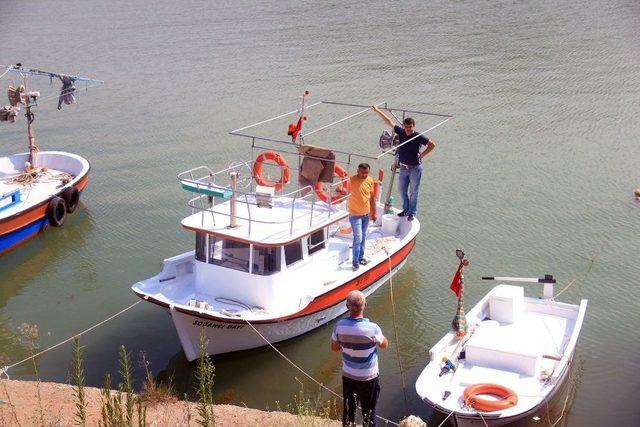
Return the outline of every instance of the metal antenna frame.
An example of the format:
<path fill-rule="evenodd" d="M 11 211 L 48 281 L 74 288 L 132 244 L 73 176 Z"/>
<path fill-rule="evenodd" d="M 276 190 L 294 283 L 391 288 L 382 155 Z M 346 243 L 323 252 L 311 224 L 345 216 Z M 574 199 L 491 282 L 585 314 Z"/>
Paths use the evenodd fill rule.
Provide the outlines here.
<path fill-rule="evenodd" d="M 362 110 L 321 126 L 308 132 L 301 133 L 301 139 L 300 143 L 273 138 L 266 137 L 244 131 L 275 120 L 299 113 L 299 109 L 294 110 L 268 119 L 233 130 L 229 132 L 232 135 L 244 137 L 250 139 L 252 143 L 252 149 L 256 148 L 255 141 L 258 140 L 282 144 L 299 146 L 304 144 L 304 138 L 354 118 L 372 110 L 372 105 L 367 105 L 324 100 L 305 106 L 305 110 L 309 110 L 320 105 L 328 105 L 346 107 L 355 107 L 362 108 Z M 407 113 L 437 117 L 443 118 L 438 123 L 424 131 L 402 143 L 387 150 L 376 156 L 372 156 L 360 153 L 354 153 L 331 149 L 335 153 L 343 154 L 348 156 L 347 164 L 351 164 L 351 156 L 355 156 L 366 159 L 373 160 L 380 160 L 383 156 L 391 155 L 395 158 L 383 209 L 386 211 L 390 208 L 390 200 L 396 175 L 400 166 L 397 157 L 397 149 L 449 121 L 454 116 L 447 114 L 443 114 L 398 108 L 388 106 L 387 102 L 383 101 L 373 105 L 382 108 L 390 112 L 393 117 L 400 123 L 402 122 L 394 112 L 402 113 L 403 119 Z M 302 154 L 298 153 L 298 166 L 300 166 Z"/>

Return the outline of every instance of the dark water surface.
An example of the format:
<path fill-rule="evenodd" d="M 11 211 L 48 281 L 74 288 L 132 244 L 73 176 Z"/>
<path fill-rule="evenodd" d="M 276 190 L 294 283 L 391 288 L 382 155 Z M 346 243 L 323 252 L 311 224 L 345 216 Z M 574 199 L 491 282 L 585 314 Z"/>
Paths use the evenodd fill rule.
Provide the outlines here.
<path fill-rule="evenodd" d="M 640 408 L 629 400 L 640 388 L 638 369 L 640 206 L 631 195 L 640 184 L 640 5 L 637 1 L 555 2 L 366 2 L 96 1 L 1 0 L 0 23 L 4 31 L 0 63 L 20 62 L 42 68 L 78 73 L 106 80 L 108 84 L 79 95 L 79 104 L 57 112 L 55 100 L 40 103 L 36 125 L 40 148 L 76 152 L 92 162 L 92 176 L 80 209 L 64 228 L 52 230 L 19 250 L 0 258 L 0 328 L 12 330 L 23 322 L 38 325 L 43 349 L 105 318 L 135 301 L 129 285 L 157 273 L 163 259 L 192 249 L 193 237 L 179 226 L 188 196 L 177 185 L 175 173 L 204 163 L 218 169 L 251 152 L 227 131 L 295 108 L 301 90 L 310 89 L 313 98 L 371 103 L 385 100 L 394 105 L 454 114 L 456 118 L 430 135 L 439 145 L 426 162 L 419 213 L 423 228 L 412 256 L 394 281 L 402 362 L 406 369 L 408 405 L 405 405 L 394 347 L 381 354 L 381 415 L 397 420 L 409 412 L 428 418 L 430 413 L 417 397 L 413 386 L 428 357 L 428 349 L 446 332 L 456 304 L 447 286 L 455 265 L 454 248 L 464 248 L 472 263 L 467 272 L 467 305 L 472 306 L 491 286 L 478 280 L 483 275 L 557 275 L 560 289 L 585 273 L 595 256 L 590 273 L 570 287 L 559 299 L 570 302 L 590 299 L 572 376 L 562 397 L 551 405 L 551 419 L 558 416 L 568 396 L 563 426 L 639 425 Z M 143 303 L 85 337 L 89 384 L 98 386 L 105 371 L 117 372 L 117 347 L 123 343 L 134 355 L 146 350 L 154 374 L 172 378 L 185 391 L 193 379 L 169 316 L 155 307 Z M 260 408 L 291 401 L 303 378 L 269 348 L 216 358 L 216 390 L 221 399 Z M 320 380 L 339 390 L 340 357 L 328 351 L 329 326 L 278 346 L 281 351 Z M 44 380 L 68 381 L 70 362 L 69 345 L 40 357 L 38 365 Z M 367 314 L 393 337 L 389 287 L 371 297 Z M 27 143 L 23 124 L 0 127 L 2 154 L 23 151 Z M 0 355 L 8 364 L 25 357 L 24 349 L 0 334 Z M 350 139 L 351 150 L 374 150 L 375 139 Z M 12 378 L 32 378 L 33 369 L 25 365 L 11 370 Z M 549 425 L 545 411 L 522 425 Z M 372 115 L 365 119 L 376 136 L 384 127 Z M 49 95 L 58 90 L 44 81 L 40 90 Z M 316 387 L 304 380 L 307 392 Z"/>

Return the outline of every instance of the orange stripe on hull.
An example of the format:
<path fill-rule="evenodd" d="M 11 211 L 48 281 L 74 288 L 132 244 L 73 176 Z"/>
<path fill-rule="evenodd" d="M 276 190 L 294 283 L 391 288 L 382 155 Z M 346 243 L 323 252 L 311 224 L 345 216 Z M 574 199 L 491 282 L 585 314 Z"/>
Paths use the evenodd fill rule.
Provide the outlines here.
<path fill-rule="evenodd" d="M 377 266 L 358 277 L 335 289 L 314 299 L 304 310 L 280 320 L 286 320 L 314 313 L 333 306 L 346 299 L 347 294 L 354 290 L 364 290 L 389 272 L 389 263 L 387 261 L 377 265 Z M 391 256 L 391 264 L 393 269 L 399 264 L 409 255 L 415 244 L 415 238 L 402 249 Z"/>
<path fill-rule="evenodd" d="M 304 309 L 289 316 L 279 318 L 260 321 L 251 321 L 252 324 L 262 324 L 275 323 L 307 316 L 334 306 L 346 299 L 347 294 L 353 290 L 364 290 L 389 273 L 389 264 L 386 260 L 372 269 L 339 287 L 316 298 Z M 176 311 L 197 317 L 225 323 L 244 323 L 244 321 L 218 317 L 178 307 L 173 307 Z M 409 255 L 415 244 L 415 238 L 397 252 L 391 256 L 391 269 L 395 268 Z M 168 304 L 159 301 L 154 298 L 147 295 L 135 293 L 140 297 L 148 301 L 167 308 Z"/>
<path fill-rule="evenodd" d="M 27 211 L 17 213 L 5 219 L 0 221 L 0 235 L 7 234 L 22 228 L 36 221 L 42 219 L 46 214 L 50 198 L 31 208 Z M 86 186 L 89 180 L 89 174 L 87 174 L 74 185 L 80 193 Z"/>

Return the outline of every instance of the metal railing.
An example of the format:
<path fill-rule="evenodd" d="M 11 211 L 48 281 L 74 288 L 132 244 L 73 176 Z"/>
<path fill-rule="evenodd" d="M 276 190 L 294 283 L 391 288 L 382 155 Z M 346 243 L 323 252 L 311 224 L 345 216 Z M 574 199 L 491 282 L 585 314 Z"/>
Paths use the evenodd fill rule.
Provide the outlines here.
<path fill-rule="evenodd" d="M 309 229 L 313 228 L 314 220 L 326 214 L 328 220 L 338 211 L 335 207 L 347 199 L 349 195 L 344 195 L 332 200 L 331 195 L 335 189 L 345 184 L 349 178 L 345 178 L 329 185 L 329 198 L 327 203 L 319 200 L 314 187 L 308 185 L 290 192 L 271 196 L 272 203 L 280 208 L 285 208 L 291 210 L 287 220 L 267 220 L 254 218 L 251 213 L 252 207 L 261 208 L 258 204 L 256 198 L 256 192 L 251 188 L 247 191 L 236 189 L 234 192 L 230 185 L 223 185 L 216 181 L 220 176 L 236 172 L 240 169 L 249 166 L 250 162 L 242 162 L 216 172 L 205 166 L 200 166 L 178 174 L 180 182 L 194 185 L 201 189 L 214 189 L 224 192 L 232 192 L 232 196 L 237 198 L 239 204 L 243 204 L 245 208 L 237 210 L 235 218 L 247 221 L 248 225 L 248 233 L 250 237 L 253 223 L 277 225 L 289 224 L 289 235 L 293 235 L 294 225 L 308 217 L 309 223 Z M 225 212 L 220 209 L 216 209 L 215 197 L 206 194 L 202 194 L 191 199 L 187 203 L 194 215 L 198 211 L 203 213 L 200 226 L 204 226 L 205 218 L 205 213 L 210 213 L 213 225 L 216 226 L 216 215 L 232 218 L 231 212 Z M 239 182 L 246 181 L 254 182 L 254 177 L 250 175 L 239 179 Z M 310 203 L 307 209 L 302 209 L 299 205 L 299 201 L 306 201 Z M 326 209 L 318 210 L 317 203 L 321 203 Z M 302 212 L 296 216 L 296 207 Z"/>
<path fill-rule="evenodd" d="M 402 113 L 403 118 L 408 113 L 443 118 L 439 122 L 401 144 L 383 152 L 377 156 L 360 153 L 354 153 L 342 152 L 332 149 L 332 151 L 350 156 L 354 155 L 364 159 L 377 160 L 388 154 L 395 155 L 397 148 L 406 144 L 449 121 L 454 116 L 447 114 L 433 113 L 388 106 L 386 101 L 373 104 L 388 111 L 400 122 L 394 112 Z M 311 135 L 329 128 L 370 111 L 372 109 L 372 105 L 339 102 L 323 100 L 305 107 L 307 110 L 320 105 L 328 105 L 364 108 L 356 113 L 351 114 L 307 132 L 301 131 L 301 135 L 302 139 Z M 256 140 L 278 143 L 297 146 L 298 144 L 289 140 L 285 140 L 257 135 L 245 132 L 247 130 L 269 122 L 299 113 L 297 109 L 275 117 L 233 130 L 229 132 L 230 134 L 247 138 L 252 140 L 254 146 Z"/>
<path fill-rule="evenodd" d="M 349 196 L 343 195 L 333 199 L 332 194 L 336 188 L 343 185 L 349 178 L 344 178 L 329 186 L 328 201 L 322 205 L 329 208 L 319 211 L 317 207 L 318 197 L 311 184 L 287 193 L 283 193 L 283 188 L 272 196 L 272 201 L 279 203 L 280 207 L 290 205 L 291 212 L 288 220 L 268 220 L 252 218 L 252 206 L 258 207 L 255 189 L 256 178 L 253 173 L 254 159 L 234 164 L 225 169 L 215 172 L 204 165 L 178 174 L 178 180 L 201 191 L 205 189 L 220 191 L 222 197 L 228 198 L 229 193 L 234 204 L 238 200 L 246 206 L 246 214 L 236 212 L 235 217 L 248 222 L 250 236 L 252 223 L 277 224 L 289 223 L 289 234 L 292 235 L 295 223 L 309 215 L 309 229 L 313 228 L 314 218 L 326 213 L 329 219 L 336 210 L 334 206 L 345 201 Z M 301 154 L 298 150 L 289 148 L 304 145 L 304 138 L 364 114 L 372 109 L 371 105 L 326 101 L 321 101 L 306 106 L 306 111 L 324 105 L 362 108 L 356 112 L 306 132 L 300 131 L 300 143 L 292 141 L 252 134 L 250 129 L 289 116 L 300 114 L 300 110 L 295 110 L 246 126 L 231 131 L 230 134 L 247 138 L 251 140 L 252 155 L 255 148 L 298 156 L 298 163 L 294 173 L 300 170 L 303 157 L 324 161 L 328 159 Z M 396 156 L 398 148 L 442 125 L 454 116 L 392 107 L 385 102 L 374 104 L 388 111 L 400 125 L 407 113 L 430 116 L 440 118 L 439 122 L 401 144 L 385 150 L 380 155 L 369 155 L 362 153 L 354 153 L 331 149 L 333 153 L 346 156 L 346 161 L 334 160 L 345 165 L 348 172 L 353 156 L 366 159 L 378 160 L 387 155 Z M 215 196 L 210 193 L 201 195 L 189 200 L 188 205 L 194 210 L 203 211 L 202 224 L 204 224 L 204 212 L 210 212 L 215 227 L 215 215 L 232 217 L 231 212 L 227 213 L 215 209 Z M 229 187 L 227 176 L 232 173 L 239 173 L 236 189 Z M 307 209 L 300 209 L 303 213 L 296 215 L 296 204 L 302 201 L 311 202 Z M 278 168 L 282 177 L 285 169 L 293 170 L 287 165 L 275 165 L 264 162 L 264 166 Z M 280 144 L 279 148 L 258 145 L 255 141 L 261 141 Z M 388 193 L 390 194 L 397 168 L 393 168 L 393 173 Z M 225 180 L 221 183 L 221 176 L 225 176 Z"/>

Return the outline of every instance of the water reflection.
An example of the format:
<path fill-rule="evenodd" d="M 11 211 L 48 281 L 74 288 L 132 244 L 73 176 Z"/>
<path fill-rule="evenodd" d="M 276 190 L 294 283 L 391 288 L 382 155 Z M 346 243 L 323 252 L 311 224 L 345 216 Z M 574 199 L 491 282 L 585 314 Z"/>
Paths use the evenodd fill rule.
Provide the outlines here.
<path fill-rule="evenodd" d="M 43 271 L 52 265 L 61 262 L 71 254 L 82 252 L 86 245 L 86 240 L 95 227 L 94 219 L 90 210 L 80 202 L 80 206 L 76 212 L 68 217 L 64 226 L 59 228 L 51 227 L 20 247 L 6 254 L 0 258 L 0 304 L 4 303 L 23 286 L 36 278 L 40 278 Z M 91 279 L 91 267 L 87 265 L 89 274 L 86 279 Z"/>

